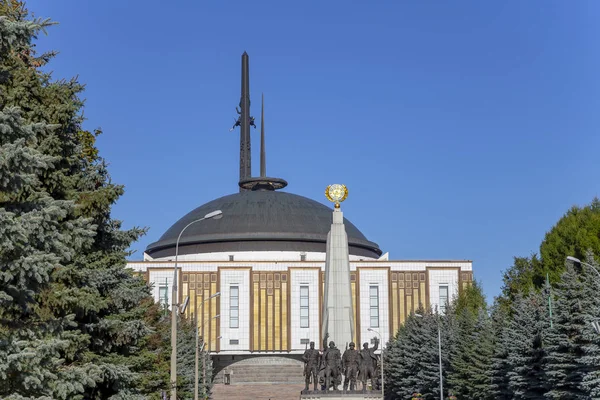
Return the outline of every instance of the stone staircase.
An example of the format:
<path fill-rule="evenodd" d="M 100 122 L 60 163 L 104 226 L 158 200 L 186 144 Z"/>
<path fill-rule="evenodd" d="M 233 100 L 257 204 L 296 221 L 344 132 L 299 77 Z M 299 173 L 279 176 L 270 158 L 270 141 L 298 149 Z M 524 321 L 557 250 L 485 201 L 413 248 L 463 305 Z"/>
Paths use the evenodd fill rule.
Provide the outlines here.
<path fill-rule="evenodd" d="M 300 397 L 300 393 L 304 386 L 303 384 L 254 384 L 248 383 L 246 384 L 233 384 L 229 385 L 219 384 L 214 384 L 210 400 L 298 400 Z"/>
<path fill-rule="evenodd" d="M 263 357 L 254 357 L 236 360 L 226 365 L 221 365 L 217 374 L 214 380 L 215 384 L 235 385 L 244 384 L 304 384 L 303 369 L 303 363 L 297 359 L 280 357 L 261 356 Z"/>

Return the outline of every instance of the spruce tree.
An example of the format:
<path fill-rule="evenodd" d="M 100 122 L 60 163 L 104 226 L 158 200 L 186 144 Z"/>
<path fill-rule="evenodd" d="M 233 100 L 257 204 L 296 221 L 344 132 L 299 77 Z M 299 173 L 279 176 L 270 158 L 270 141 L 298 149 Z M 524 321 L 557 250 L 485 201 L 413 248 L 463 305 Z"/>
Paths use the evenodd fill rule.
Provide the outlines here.
<path fill-rule="evenodd" d="M 588 270 L 585 275 L 584 284 L 588 286 L 587 290 L 592 296 L 586 304 L 588 305 L 583 312 L 585 323 L 582 330 L 583 342 L 583 354 L 580 361 L 586 368 L 581 384 L 582 388 L 589 393 L 591 398 L 600 398 L 600 333 L 594 329 L 592 323 L 600 321 L 600 278 L 598 274 Z M 600 271 L 600 267 L 594 256 L 593 252 L 588 251 L 586 257 L 586 262 L 597 271 Z"/>
<path fill-rule="evenodd" d="M 593 330 L 590 324 L 594 314 L 598 310 L 597 285 L 590 274 L 583 269 L 578 272 L 571 263 L 567 263 L 565 271 L 555 289 L 556 299 L 554 303 L 553 328 L 548 331 L 547 342 L 548 352 L 545 365 L 550 390 L 545 397 L 552 399 L 589 399 L 593 390 L 597 392 L 596 387 L 590 387 L 589 382 L 593 382 L 597 376 L 599 368 L 593 361 L 597 355 L 598 338 L 592 335 Z"/>
<path fill-rule="evenodd" d="M 419 392 L 426 396 L 439 396 L 439 383 L 438 323 L 444 323 L 440 316 L 420 309 L 417 313 L 423 317 L 411 315 L 397 333 L 393 340 L 388 344 L 385 361 L 386 389 L 389 398 L 409 398 L 414 392 Z M 444 366 L 448 364 L 447 344 L 449 339 L 442 337 L 443 359 Z"/>
<path fill-rule="evenodd" d="M 94 142 L 97 132 L 83 130 L 82 101 L 79 96 L 84 87 L 75 80 L 54 80 L 40 69 L 51 60 L 53 53 L 36 55 L 33 41 L 40 30 L 49 25 L 48 21 L 30 20 L 26 9 L 20 2 L 3 2 L 0 24 L 0 113 L 1 132 L 0 143 L 0 226 L 2 230 L 0 249 L 0 361 L 0 388 L 0 397 L 18 398 L 89 399 L 130 399 L 155 395 L 155 388 L 144 387 L 144 376 L 163 376 L 154 363 L 159 353 L 145 348 L 152 334 L 147 325 L 147 312 L 152 305 L 146 284 L 125 267 L 128 246 L 144 231 L 138 229 L 122 230 L 120 222 L 110 216 L 111 207 L 123 192 L 123 188 L 111 182 L 105 163 L 99 156 Z"/>
<path fill-rule="evenodd" d="M 509 350 L 507 359 L 508 365 L 508 385 L 515 400 L 536 399 L 543 399 L 547 389 L 546 379 L 544 373 L 544 364 L 545 350 L 543 345 L 544 339 L 544 333 L 549 327 L 549 321 L 544 299 L 541 294 L 530 294 L 528 297 L 517 296 L 512 305 L 513 312 L 506 331 L 508 346 Z"/>
<path fill-rule="evenodd" d="M 94 366 L 68 368 L 64 366 L 64 354 L 70 351 L 73 340 L 79 340 L 81 336 L 65 331 L 75 324 L 73 314 L 67 314 L 59 318 L 49 315 L 39 305 L 40 294 L 49 289 L 52 273 L 75 258 L 80 251 L 91 244 L 95 229 L 90 220 L 77 214 L 75 201 L 52 198 L 44 183 L 46 177 L 52 174 L 60 163 L 60 158 L 43 152 L 41 138 L 54 136 L 58 127 L 43 121 L 26 121 L 21 110 L 2 99 L 0 106 L 0 344 L 0 398 L 65 398 L 73 392 L 72 387 L 78 385 L 76 377 L 83 375 L 94 378 L 99 376 L 100 370 Z M 3 88 L 12 77 L 15 61 L 25 57 L 32 38 L 45 27 L 51 24 L 47 21 L 11 19 L 7 16 L 20 10 L 3 4 L 4 15 L 0 15 L 0 84 Z"/>
<path fill-rule="evenodd" d="M 477 398 L 484 399 L 489 397 L 489 366 L 493 350 L 493 340 L 491 328 L 491 322 L 487 314 L 487 307 L 481 286 L 476 282 L 463 289 L 446 313 L 445 322 L 449 326 L 444 330 L 450 333 L 448 349 L 450 353 L 449 357 L 448 380 L 448 389 L 460 398 Z"/>
<path fill-rule="evenodd" d="M 509 386 L 508 374 L 510 370 L 508 359 L 511 349 L 509 343 L 508 326 L 510 318 L 509 308 L 505 306 L 497 299 L 492 308 L 491 316 L 492 320 L 492 328 L 494 341 L 493 346 L 494 351 L 491 360 L 490 373 L 490 392 L 494 399 L 499 400 L 511 400 L 513 397 L 513 393 Z"/>
<path fill-rule="evenodd" d="M 490 372 L 492 356 L 494 351 L 491 321 L 486 312 L 481 309 L 476 316 L 464 309 L 457 317 L 457 334 L 455 338 L 456 344 L 451 347 L 450 367 L 448 373 L 448 388 L 459 398 L 495 399 L 491 394 L 490 381 Z"/>

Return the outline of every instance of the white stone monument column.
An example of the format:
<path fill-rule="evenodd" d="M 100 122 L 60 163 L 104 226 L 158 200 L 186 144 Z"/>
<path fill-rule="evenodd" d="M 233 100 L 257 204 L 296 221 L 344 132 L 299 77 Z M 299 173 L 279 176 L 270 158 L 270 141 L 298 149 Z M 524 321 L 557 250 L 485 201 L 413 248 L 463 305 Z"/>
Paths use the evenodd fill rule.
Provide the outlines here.
<path fill-rule="evenodd" d="M 347 197 L 347 188 L 342 185 L 331 185 L 326 192 L 328 199 L 335 202 L 335 208 L 333 212 L 333 222 L 327 238 L 326 250 L 325 281 L 322 315 L 322 335 L 330 334 L 326 342 L 334 341 L 337 347 L 342 353 L 348 344 L 354 340 L 354 316 L 351 292 L 348 240 L 343 221 L 343 213 L 340 209 L 339 203 Z M 344 192 L 339 194 L 340 189 Z"/>

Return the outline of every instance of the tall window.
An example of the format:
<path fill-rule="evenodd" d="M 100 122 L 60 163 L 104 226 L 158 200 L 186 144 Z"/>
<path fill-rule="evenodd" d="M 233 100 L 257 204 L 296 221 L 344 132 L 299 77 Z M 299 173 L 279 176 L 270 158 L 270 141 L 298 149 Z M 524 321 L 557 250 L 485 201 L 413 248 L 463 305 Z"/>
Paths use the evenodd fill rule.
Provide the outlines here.
<path fill-rule="evenodd" d="M 230 328 L 239 328 L 239 286 L 230 286 Z"/>
<path fill-rule="evenodd" d="M 448 286 L 449 285 L 445 284 L 439 286 L 439 307 L 440 313 L 445 313 L 446 308 L 448 301 Z"/>
<path fill-rule="evenodd" d="M 160 304 L 164 306 L 168 306 L 168 288 L 166 285 L 162 286 L 163 285 L 159 286 L 159 304 Z"/>
<path fill-rule="evenodd" d="M 379 328 L 379 303 L 378 286 L 370 286 L 369 292 L 370 308 L 370 328 Z"/>
<path fill-rule="evenodd" d="M 300 286 L 300 328 L 309 328 L 309 286 Z"/>

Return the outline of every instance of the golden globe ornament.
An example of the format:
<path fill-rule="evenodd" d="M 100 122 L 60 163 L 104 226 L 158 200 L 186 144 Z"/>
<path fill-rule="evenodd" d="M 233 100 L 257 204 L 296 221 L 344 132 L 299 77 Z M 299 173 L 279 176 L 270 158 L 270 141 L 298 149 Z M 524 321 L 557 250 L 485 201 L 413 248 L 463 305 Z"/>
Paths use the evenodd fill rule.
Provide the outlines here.
<path fill-rule="evenodd" d="M 327 186 L 325 193 L 328 200 L 334 203 L 334 208 L 340 208 L 340 203 L 346 199 L 348 195 L 348 190 L 346 186 L 342 184 L 335 184 Z"/>

